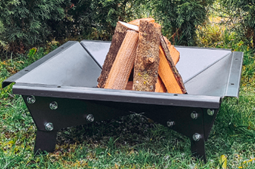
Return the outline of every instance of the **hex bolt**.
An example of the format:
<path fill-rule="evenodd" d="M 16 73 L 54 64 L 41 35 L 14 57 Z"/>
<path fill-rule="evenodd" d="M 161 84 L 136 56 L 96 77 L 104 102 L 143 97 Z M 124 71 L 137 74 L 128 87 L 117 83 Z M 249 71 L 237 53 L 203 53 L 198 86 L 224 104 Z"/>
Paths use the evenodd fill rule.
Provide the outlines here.
<path fill-rule="evenodd" d="M 191 114 L 191 118 L 193 119 L 197 119 L 198 117 L 198 113 L 195 111 L 194 110 Z"/>
<path fill-rule="evenodd" d="M 193 140 L 195 141 L 199 141 L 202 137 L 200 134 L 196 133 L 193 135 Z"/>
<path fill-rule="evenodd" d="M 50 103 L 49 106 L 51 110 L 56 110 L 58 107 L 58 103 L 55 101 L 54 101 Z"/>
<path fill-rule="evenodd" d="M 34 104 L 36 101 L 35 97 L 32 95 L 27 97 L 27 102 L 30 104 Z"/>
<path fill-rule="evenodd" d="M 213 116 L 215 112 L 213 111 L 215 110 L 207 109 L 207 114 L 211 116 Z"/>
<path fill-rule="evenodd" d="M 88 114 L 86 117 L 87 121 L 89 122 L 93 122 L 94 120 L 94 116 L 92 114 Z"/>
<path fill-rule="evenodd" d="M 53 124 L 54 123 L 49 122 L 47 123 L 45 123 L 45 130 L 50 131 L 52 131 L 54 129 Z"/>
<path fill-rule="evenodd" d="M 174 126 L 175 124 L 175 122 L 173 121 L 167 121 L 167 126 L 170 127 Z"/>

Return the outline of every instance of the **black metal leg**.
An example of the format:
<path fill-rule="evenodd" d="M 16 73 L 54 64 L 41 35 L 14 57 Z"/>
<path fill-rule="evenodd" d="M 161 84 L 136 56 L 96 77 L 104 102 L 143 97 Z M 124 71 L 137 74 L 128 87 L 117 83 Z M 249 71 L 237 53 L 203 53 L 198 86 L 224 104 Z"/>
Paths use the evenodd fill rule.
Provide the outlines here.
<path fill-rule="evenodd" d="M 56 140 L 57 132 L 55 131 L 51 131 L 49 132 L 37 130 L 36 140 L 35 143 L 34 152 L 35 156 L 37 154 L 43 153 L 45 151 L 49 152 L 53 152 L 55 150 Z"/>
<path fill-rule="evenodd" d="M 191 151 L 194 157 L 201 159 L 206 163 L 205 147 L 205 142 L 204 138 L 202 138 L 198 141 L 193 141 L 195 140 L 191 139 Z"/>

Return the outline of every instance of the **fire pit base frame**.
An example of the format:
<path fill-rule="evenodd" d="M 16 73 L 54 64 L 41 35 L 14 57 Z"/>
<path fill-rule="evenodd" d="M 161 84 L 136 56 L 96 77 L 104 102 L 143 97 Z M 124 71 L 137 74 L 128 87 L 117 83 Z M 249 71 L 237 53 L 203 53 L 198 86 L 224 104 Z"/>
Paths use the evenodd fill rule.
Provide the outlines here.
<path fill-rule="evenodd" d="M 35 154 L 46 151 L 49 152 L 53 152 L 55 148 L 57 132 L 64 128 L 103 120 L 115 118 L 119 116 L 129 115 L 134 112 L 143 112 L 144 115 L 154 121 L 163 125 L 168 128 L 176 131 L 188 137 L 191 141 L 191 149 L 193 156 L 200 158 L 206 162 L 205 149 L 205 141 L 208 137 L 215 117 L 217 113 L 212 114 L 208 114 L 208 111 L 216 112 L 216 109 L 207 109 L 191 107 L 168 106 L 128 103 L 119 102 L 119 103 L 108 101 L 109 102 L 101 101 L 92 101 L 77 99 L 57 98 L 51 97 L 29 96 L 24 95 L 23 98 L 30 112 L 37 127 L 35 147 L 34 150 Z M 35 103 L 28 102 L 31 97 L 35 99 Z M 58 105 L 52 108 L 53 103 Z"/>
<path fill-rule="evenodd" d="M 101 66 L 110 46 L 110 42 L 90 41 L 75 42 L 70 41 L 55 50 L 7 79 L 3 82 L 2 86 L 5 87 L 14 82 L 12 90 L 14 94 L 18 94 L 22 96 L 37 127 L 37 133 L 35 146 L 34 150 L 35 154 L 45 151 L 51 152 L 55 150 L 57 132 L 64 128 L 118 117 L 128 115 L 134 112 L 143 114 L 154 121 L 161 124 L 186 136 L 191 140 L 191 150 L 192 154 L 206 162 L 205 147 L 205 141 L 207 140 L 223 98 L 226 97 L 238 97 L 242 67 L 243 53 L 239 52 L 232 52 L 228 50 L 182 47 L 177 47 L 181 54 L 181 58 L 186 58 L 188 63 L 181 59 L 179 69 L 183 74 L 186 80 L 185 85 L 188 89 L 188 94 L 176 94 L 134 91 L 104 89 L 96 88 L 98 78 L 101 72 Z M 193 67 L 192 71 L 185 71 L 189 65 Z M 215 54 L 216 58 L 212 58 Z"/>

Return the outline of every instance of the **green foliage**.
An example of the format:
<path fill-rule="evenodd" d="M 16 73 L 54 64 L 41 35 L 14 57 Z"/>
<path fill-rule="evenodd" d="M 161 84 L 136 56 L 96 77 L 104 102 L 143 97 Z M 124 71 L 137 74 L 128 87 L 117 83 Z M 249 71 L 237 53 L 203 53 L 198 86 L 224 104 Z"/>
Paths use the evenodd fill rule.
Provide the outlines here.
<path fill-rule="evenodd" d="M 222 7 L 223 10 L 225 7 L 225 12 L 229 17 L 231 21 L 235 24 L 235 30 L 237 33 L 238 37 L 244 41 L 245 42 L 252 45 L 252 47 L 255 47 L 255 19 L 254 21 L 255 15 L 255 1 L 251 0 L 244 1 L 236 0 L 224 0 L 226 1 L 221 1 Z"/>
<path fill-rule="evenodd" d="M 133 16 L 135 4 L 137 4 L 137 2 L 129 0 L 114 0 L 116 1 L 110 0 L 95 0 L 94 3 L 93 10 L 97 11 L 95 15 L 94 14 L 94 18 L 100 25 L 96 28 L 100 30 L 104 30 L 111 36 L 113 35 L 116 24 L 119 20 L 122 21 L 128 21 Z"/>
<path fill-rule="evenodd" d="M 176 44 L 187 45 L 195 45 L 196 43 L 195 38 L 196 40 L 196 27 L 204 23 L 207 17 L 207 7 L 213 3 L 213 0 L 170 0 L 172 1 L 166 0 L 154 0 L 151 5 L 151 9 L 154 9 L 152 13 L 162 24 L 162 30 L 163 34 L 167 36 L 172 42 Z"/>
<path fill-rule="evenodd" d="M 17 51 L 23 53 L 25 47 L 40 43 L 45 41 L 51 32 L 48 25 L 47 26 L 47 21 L 50 20 L 56 21 L 61 20 L 64 16 L 64 10 L 61 5 L 63 4 L 64 0 L 58 0 L 54 1 L 48 0 L 39 0 L 35 1 L 31 0 L 0 0 L 0 19 L 4 26 L 5 30 L 0 33 L 0 39 L 3 41 L 8 42 L 12 51 Z"/>
<path fill-rule="evenodd" d="M 93 34 L 90 38 L 94 39 L 107 40 L 111 40 L 112 35 L 113 35 L 116 24 L 119 20 L 122 21 L 130 21 L 137 12 L 138 7 L 141 2 L 128 0 L 95 0 L 91 1 L 90 5 L 89 14 L 84 13 L 84 4 L 88 2 L 86 0 L 82 0 L 74 4 L 76 8 L 75 11 L 82 11 L 82 13 L 77 13 L 75 16 L 83 18 L 90 16 L 91 22 L 90 28 L 92 28 L 92 32 Z M 83 34 L 85 33 L 80 33 Z"/>
<path fill-rule="evenodd" d="M 110 40 L 118 20 L 124 21 L 128 21 L 137 14 L 137 10 L 140 2 L 137 2 L 129 0 L 119 0 L 115 1 L 107 0 L 59 0 L 55 1 L 45 0 L 32 1 L 28 0 L 2 0 L 0 3 L 0 41 L 3 46 L 4 42 L 9 43 L 9 50 L 15 52 L 24 53 L 24 49 L 29 48 L 47 41 L 56 40 L 63 40 L 67 38 L 79 36 L 83 39 L 89 39 Z"/>
<path fill-rule="evenodd" d="M 0 19 L 0 34 L 4 32 L 5 28 L 4 30 L 4 26 L 2 22 L 1 21 Z M 0 46 L 4 46 L 5 45 L 4 40 L 3 42 L 0 38 Z"/>

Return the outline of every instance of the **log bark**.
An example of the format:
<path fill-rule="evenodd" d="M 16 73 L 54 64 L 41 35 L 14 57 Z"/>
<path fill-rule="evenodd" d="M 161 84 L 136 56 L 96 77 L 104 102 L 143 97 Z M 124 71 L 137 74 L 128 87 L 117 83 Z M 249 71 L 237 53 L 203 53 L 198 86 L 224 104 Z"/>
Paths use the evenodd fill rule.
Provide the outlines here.
<path fill-rule="evenodd" d="M 170 52 L 170 55 L 174 63 L 175 66 L 178 62 L 180 57 L 180 53 L 177 50 L 172 44 L 171 46 L 171 42 L 164 36 L 164 39 Z M 158 78 L 156 85 L 155 92 L 167 92 L 167 90 L 163 82 L 160 77 L 159 75 Z"/>
<path fill-rule="evenodd" d="M 164 41 L 165 41 L 170 52 L 170 55 L 175 65 L 177 64 L 180 58 L 180 54 L 178 50 L 173 46 L 175 45 L 171 45 L 171 43 L 164 35 L 163 39 L 164 37 Z"/>
<path fill-rule="evenodd" d="M 129 24 L 119 21 L 116 26 L 109 51 L 104 62 L 101 73 L 97 81 L 98 83 L 97 87 L 100 88 L 104 88 L 105 86 L 106 81 L 112 66 L 114 62 L 120 47 L 125 37 L 127 30 L 133 30 L 138 31 L 138 27 L 133 25 Z"/>
<path fill-rule="evenodd" d="M 174 75 L 172 76 L 176 79 L 175 80 L 176 83 L 177 82 L 179 88 L 180 88 L 181 92 L 179 90 L 179 89 L 177 91 L 177 87 L 174 82 L 164 80 L 164 78 L 167 78 L 167 80 L 170 76 L 170 75 L 163 77 L 159 74 L 163 82 L 166 87 L 168 92 L 171 93 L 176 93 L 176 92 L 185 94 L 185 93 L 187 93 L 181 76 L 176 68 L 174 63 L 170 55 L 170 52 L 167 46 L 167 44 L 164 39 L 163 36 L 160 36 L 160 42 L 162 51 L 165 57 L 163 57 L 162 58 L 163 61 L 163 58 L 166 58 L 171 71 L 171 76 Z M 170 90 L 170 83 L 174 83 L 173 89 Z M 163 68 L 162 69 L 163 72 L 165 72 L 165 70 L 163 70 L 164 69 L 166 68 L 166 66 Z M 169 79 L 173 80 L 174 80 L 174 79 L 171 78 Z M 165 61 L 164 64 L 165 65 Z M 172 92 L 173 90 L 174 92 Z"/>
<path fill-rule="evenodd" d="M 167 59 L 161 46 L 160 47 L 159 57 L 160 59 L 159 64 L 159 68 L 158 73 L 164 84 L 166 88 L 168 93 L 176 93 L 181 94 L 183 93 L 181 87 L 180 87 L 178 82 L 175 78 L 173 71 L 170 66 Z"/>
<path fill-rule="evenodd" d="M 161 28 L 159 24 L 155 23 L 151 23 L 145 20 L 140 20 L 139 29 L 139 36 L 137 52 L 134 69 L 133 90 L 140 91 L 149 91 L 154 92 L 155 90 L 155 85 L 157 81 L 158 76 L 159 56 L 159 49 L 161 32 Z"/>
<path fill-rule="evenodd" d="M 138 40 L 138 33 L 134 31 L 128 30 L 120 48 L 117 55 L 112 67 L 111 68 L 109 75 L 106 81 L 105 88 L 112 89 L 124 90 L 125 89 L 132 70 L 133 69 L 137 46 Z"/>

